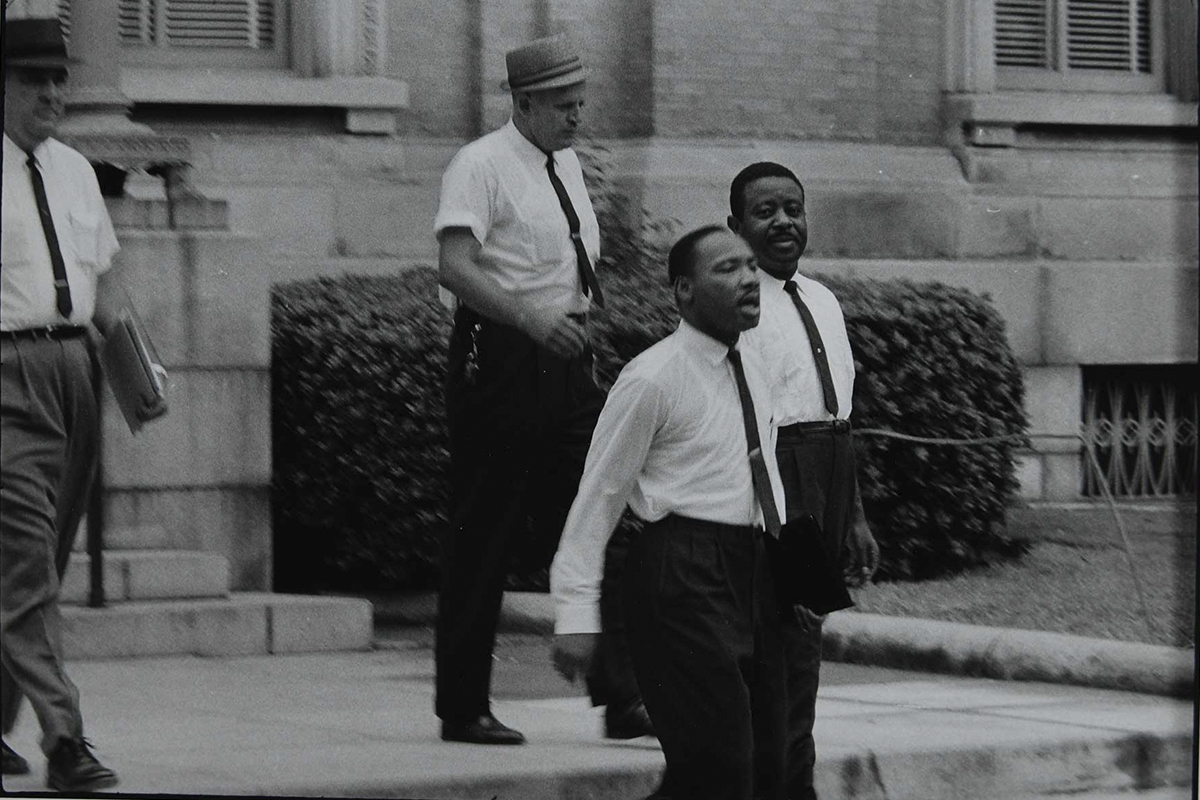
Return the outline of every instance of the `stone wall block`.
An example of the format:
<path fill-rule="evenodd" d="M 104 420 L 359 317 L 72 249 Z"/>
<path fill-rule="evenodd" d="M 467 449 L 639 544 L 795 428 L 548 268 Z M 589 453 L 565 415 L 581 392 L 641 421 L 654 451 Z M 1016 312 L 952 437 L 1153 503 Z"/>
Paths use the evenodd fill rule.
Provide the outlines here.
<path fill-rule="evenodd" d="M 126 274 L 125 283 L 149 335 L 165 367 L 265 367 L 269 362 L 269 288 L 264 242 L 257 238 L 221 232 L 152 232 L 130 231 L 122 234 L 120 259 Z"/>
<path fill-rule="evenodd" d="M 269 590 L 271 583 L 271 515 L 269 486 L 195 487 L 146 491 L 137 489 L 115 489 L 108 492 L 105 547 L 112 550 L 138 548 L 198 550 L 221 555 L 229 562 L 229 588 L 235 591 Z M 154 537 L 146 537 L 146 531 L 156 532 Z"/>
<path fill-rule="evenodd" d="M 1200 253 L 1200 235 L 1197 224 L 1200 205 L 1195 198 L 1090 198 L 1050 197 L 1039 200 L 1038 221 L 1040 247 L 1045 257 L 1063 259 L 1146 260 L 1184 258 L 1197 258 Z"/>
<path fill-rule="evenodd" d="M 137 435 L 131 435 L 110 394 L 104 396 L 104 467 L 106 487 L 140 489 L 230 485 L 268 485 L 271 479 L 270 376 L 266 370 L 211 370 L 179 369 L 171 372 L 168 393 L 170 409 L 167 415 L 149 424 Z"/>
<path fill-rule="evenodd" d="M 1045 363 L 1052 364 L 1193 363 L 1197 360 L 1197 269 L 1195 264 L 1178 264 L 1110 263 L 1047 264 Z"/>

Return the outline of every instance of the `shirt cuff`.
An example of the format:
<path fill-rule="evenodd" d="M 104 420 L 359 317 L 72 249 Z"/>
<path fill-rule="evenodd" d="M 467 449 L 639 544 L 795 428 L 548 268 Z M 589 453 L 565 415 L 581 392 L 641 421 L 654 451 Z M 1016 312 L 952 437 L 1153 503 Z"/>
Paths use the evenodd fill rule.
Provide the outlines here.
<path fill-rule="evenodd" d="M 464 213 L 442 212 L 437 215 L 434 226 L 435 236 L 440 237 L 443 232 L 450 228 L 468 228 L 481 246 L 487 238 L 487 232 L 482 222 L 474 216 Z"/>
<path fill-rule="evenodd" d="M 556 610 L 555 634 L 597 633 L 601 631 L 600 613 L 598 604 L 589 603 L 587 604 L 559 604 Z"/>

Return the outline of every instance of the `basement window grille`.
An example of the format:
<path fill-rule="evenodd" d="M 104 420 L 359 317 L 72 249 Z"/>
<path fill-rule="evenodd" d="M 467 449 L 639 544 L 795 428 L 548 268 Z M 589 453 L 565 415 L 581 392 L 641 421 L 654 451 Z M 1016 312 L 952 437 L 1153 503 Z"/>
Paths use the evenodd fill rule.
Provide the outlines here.
<path fill-rule="evenodd" d="M 1101 478 L 1116 497 L 1142 498 L 1196 495 L 1198 474 L 1198 401 L 1196 365 L 1136 365 L 1123 366 L 1083 367 L 1084 405 L 1081 432 L 1086 444 L 1094 447 L 1103 475 L 1098 477 L 1085 452 L 1083 468 L 1085 497 L 1103 496 Z"/>

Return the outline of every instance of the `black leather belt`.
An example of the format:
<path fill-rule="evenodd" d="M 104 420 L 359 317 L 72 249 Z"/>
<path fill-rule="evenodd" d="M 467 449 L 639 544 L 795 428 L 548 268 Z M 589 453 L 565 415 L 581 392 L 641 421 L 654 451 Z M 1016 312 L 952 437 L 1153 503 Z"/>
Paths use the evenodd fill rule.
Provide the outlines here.
<path fill-rule="evenodd" d="M 9 341 L 24 340 L 35 341 L 40 339 L 53 340 L 62 340 L 82 337 L 87 334 L 87 328 L 83 326 L 60 325 L 30 328 L 7 331 L 0 331 L 0 340 Z"/>
<path fill-rule="evenodd" d="M 825 432 L 836 433 L 848 433 L 852 427 L 849 420 L 841 419 L 813 422 L 803 422 L 782 426 L 778 429 L 779 435 L 819 433 Z"/>

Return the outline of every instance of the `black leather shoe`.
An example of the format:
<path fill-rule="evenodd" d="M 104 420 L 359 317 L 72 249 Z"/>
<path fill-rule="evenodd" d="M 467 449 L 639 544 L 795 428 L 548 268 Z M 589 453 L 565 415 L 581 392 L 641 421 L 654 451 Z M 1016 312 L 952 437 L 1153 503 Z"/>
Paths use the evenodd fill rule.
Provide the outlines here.
<path fill-rule="evenodd" d="M 31 771 L 29 763 L 21 756 L 12 749 L 7 743 L 0 739 L 0 745 L 2 756 L 0 759 L 0 774 L 7 775 L 23 775 L 27 774 Z"/>
<path fill-rule="evenodd" d="M 629 739 L 655 735 L 652 723 L 643 703 L 640 698 L 628 703 L 616 705 L 607 705 L 605 713 L 605 737 L 611 739 Z"/>
<path fill-rule="evenodd" d="M 518 731 L 504 725 L 489 713 L 470 720 L 442 720 L 441 738 L 445 741 L 492 745 L 520 745 L 526 742 L 525 736 Z"/>
<path fill-rule="evenodd" d="M 48 756 L 47 769 L 47 784 L 51 789 L 62 792 L 89 792 L 103 790 L 117 785 L 118 779 L 114 772 L 101 764 L 91 752 L 91 744 L 85 739 L 62 739 Z"/>

